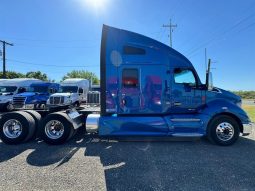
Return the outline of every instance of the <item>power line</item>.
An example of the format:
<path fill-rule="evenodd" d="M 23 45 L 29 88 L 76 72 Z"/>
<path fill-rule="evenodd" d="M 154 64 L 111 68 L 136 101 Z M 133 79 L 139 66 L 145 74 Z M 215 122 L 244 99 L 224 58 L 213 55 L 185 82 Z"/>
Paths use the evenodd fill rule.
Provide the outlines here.
<path fill-rule="evenodd" d="M 202 43 L 196 47 L 189 50 L 187 54 L 187 56 L 191 56 L 192 55 L 196 52 L 202 48 L 207 45 L 207 46 L 216 40 L 220 37 L 234 30 L 238 27 L 243 23 L 253 17 L 255 15 L 254 13 L 246 17 L 241 19 L 238 21 L 233 25 L 228 28 L 222 32 L 217 34 L 218 35 L 215 35 L 210 39 L 207 41 Z"/>
<path fill-rule="evenodd" d="M 59 49 L 65 49 L 65 48 L 67 49 L 71 48 L 69 49 L 85 49 L 92 48 L 97 46 L 98 45 L 94 44 L 90 46 L 60 46 L 44 45 L 33 45 L 25 44 L 15 43 L 16 46 L 23 46 L 28 47 L 43 48 L 47 48 L 47 47 Z"/>
<path fill-rule="evenodd" d="M 171 20 L 170 18 L 170 23 L 167 25 L 163 25 L 163 27 L 165 27 L 169 28 L 169 33 L 170 43 L 170 47 L 172 47 L 172 36 L 173 28 L 178 26 L 176 25 L 178 24 L 173 24 L 172 25 Z"/>
<path fill-rule="evenodd" d="M 7 37 L 4 38 L 9 39 L 13 41 L 24 41 L 37 42 L 52 43 L 66 43 L 87 42 L 94 42 L 96 40 L 100 40 L 100 38 L 99 37 L 95 39 L 95 38 L 87 40 L 85 39 L 73 39 L 69 40 L 63 39 L 65 40 L 59 39 L 37 39 L 25 38 L 27 37 L 23 38 Z M 99 34 L 98 36 L 100 36 Z"/>
<path fill-rule="evenodd" d="M 5 49 L 6 45 L 13 46 L 13 44 L 11 43 L 5 42 L 7 41 L 0 40 L 0 41 L 3 45 L 3 60 L 2 58 L 3 62 L 3 78 L 6 78 L 6 50 Z"/>
<path fill-rule="evenodd" d="M 99 67 L 99 65 L 61 65 L 45 64 L 40 64 L 31 62 L 23 61 L 12 59 L 6 59 L 10 62 L 13 62 L 25 64 L 32 65 L 40 66 L 51 67 L 57 67 L 61 68 L 66 67 L 64 68 L 77 67 L 85 67 L 83 68 L 90 67 Z"/>

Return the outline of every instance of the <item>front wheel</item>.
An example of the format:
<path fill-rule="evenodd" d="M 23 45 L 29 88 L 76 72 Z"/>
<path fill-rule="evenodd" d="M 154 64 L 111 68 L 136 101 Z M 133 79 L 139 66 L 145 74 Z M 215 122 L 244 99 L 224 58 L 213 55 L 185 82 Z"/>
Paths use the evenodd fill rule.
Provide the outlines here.
<path fill-rule="evenodd" d="M 240 130 L 239 125 L 237 121 L 231 117 L 226 115 L 222 115 L 216 117 L 209 123 L 207 131 L 207 136 L 210 141 L 219 145 L 226 146 L 234 144 L 238 139 L 239 138 Z"/>

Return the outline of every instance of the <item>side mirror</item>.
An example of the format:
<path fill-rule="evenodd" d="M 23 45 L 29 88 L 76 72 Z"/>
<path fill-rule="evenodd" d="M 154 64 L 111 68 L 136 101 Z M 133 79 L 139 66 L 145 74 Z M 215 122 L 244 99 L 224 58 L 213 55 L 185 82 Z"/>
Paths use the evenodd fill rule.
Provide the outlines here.
<path fill-rule="evenodd" d="M 211 71 L 208 76 L 208 90 L 212 90 L 213 88 L 213 77 Z"/>
<path fill-rule="evenodd" d="M 51 94 L 54 93 L 54 89 L 52 88 L 50 88 L 49 91 Z"/>

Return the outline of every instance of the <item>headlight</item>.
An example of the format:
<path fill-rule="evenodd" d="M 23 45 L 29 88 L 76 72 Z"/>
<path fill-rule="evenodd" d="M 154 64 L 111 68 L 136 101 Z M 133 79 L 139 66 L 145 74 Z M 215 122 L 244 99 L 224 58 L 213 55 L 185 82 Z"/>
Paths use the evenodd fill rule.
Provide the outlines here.
<path fill-rule="evenodd" d="M 69 98 L 67 98 L 66 101 L 66 103 L 70 104 L 71 102 L 72 104 L 72 100 Z"/>
<path fill-rule="evenodd" d="M 9 98 L 4 98 L 0 100 L 0 102 L 11 102 L 13 100 Z"/>

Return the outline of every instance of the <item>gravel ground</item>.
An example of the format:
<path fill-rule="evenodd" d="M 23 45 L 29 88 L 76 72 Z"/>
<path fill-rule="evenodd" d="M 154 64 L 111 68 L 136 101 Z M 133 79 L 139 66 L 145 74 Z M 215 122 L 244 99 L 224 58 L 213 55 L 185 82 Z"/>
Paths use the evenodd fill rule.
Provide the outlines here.
<path fill-rule="evenodd" d="M 79 132 L 79 134 L 70 142 L 60 146 L 49 146 L 43 142 L 37 141 L 15 146 L 6 145 L 0 142 L 0 190 L 92 190 L 255 190 L 255 133 L 245 138 L 241 137 L 235 145 L 228 147 L 223 147 L 212 145 L 205 140 L 196 140 L 192 139 L 183 141 L 141 142 L 99 140 L 98 138 L 85 137 L 83 132 Z"/>

